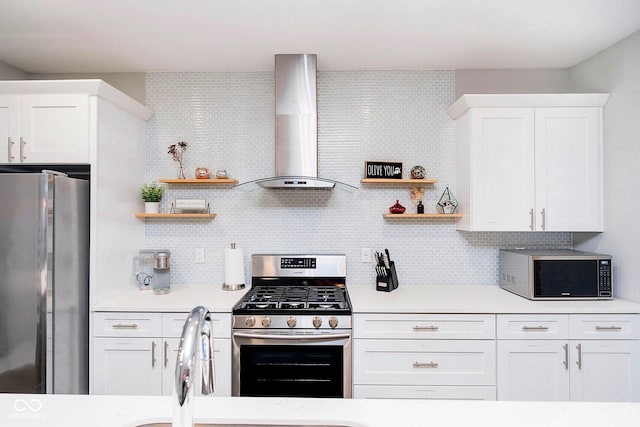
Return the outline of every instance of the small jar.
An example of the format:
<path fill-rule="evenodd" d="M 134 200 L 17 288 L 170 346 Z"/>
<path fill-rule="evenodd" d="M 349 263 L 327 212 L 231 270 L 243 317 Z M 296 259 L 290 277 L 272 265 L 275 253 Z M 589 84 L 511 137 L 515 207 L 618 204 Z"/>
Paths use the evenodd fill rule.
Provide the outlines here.
<path fill-rule="evenodd" d="M 209 173 L 209 169 L 204 167 L 197 167 L 195 171 L 195 175 L 196 179 L 209 179 L 210 175 Z"/>
<path fill-rule="evenodd" d="M 220 179 L 224 179 L 228 177 L 227 171 L 223 169 L 216 171 L 216 178 Z"/>

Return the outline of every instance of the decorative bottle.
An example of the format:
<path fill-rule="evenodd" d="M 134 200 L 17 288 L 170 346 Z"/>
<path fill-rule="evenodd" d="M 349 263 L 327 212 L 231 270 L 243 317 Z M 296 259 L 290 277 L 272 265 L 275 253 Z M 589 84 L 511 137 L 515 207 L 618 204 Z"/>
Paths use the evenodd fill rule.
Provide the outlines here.
<path fill-rule="evenodd" d="M 418 205 L 417 206 L 417 213 L 420 214 L 424 214 L 424 206 L 422 202 L 423 201 L 419 201 Z"/>

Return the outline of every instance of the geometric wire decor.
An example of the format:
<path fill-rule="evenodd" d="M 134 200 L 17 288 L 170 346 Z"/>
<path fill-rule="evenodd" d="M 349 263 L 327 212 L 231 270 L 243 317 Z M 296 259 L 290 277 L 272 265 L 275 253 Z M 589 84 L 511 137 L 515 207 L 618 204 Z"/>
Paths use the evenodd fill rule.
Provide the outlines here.
<path fill-rule="evenodd" d="M 447 186 L 444 191 L 436 205 L 436 209 L 438 213 L 445 214 L 450 214 L 454 213 L 458 205 L 458 201 L 452 194 Z"/>

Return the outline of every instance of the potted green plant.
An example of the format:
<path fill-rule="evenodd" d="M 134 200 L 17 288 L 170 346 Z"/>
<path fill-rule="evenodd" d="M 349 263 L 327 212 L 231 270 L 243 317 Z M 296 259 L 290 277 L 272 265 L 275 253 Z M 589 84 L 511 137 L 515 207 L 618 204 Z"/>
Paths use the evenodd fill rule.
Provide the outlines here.
<path fill-rule="evenodd" d="M 145 213 L 159 213 L 159 203 L 163 196 L 164 192 L 164 188 L 157 185 L 156 182 L 153 182 L 149 184 L 144 184 L 141 188 L 141 196 L 145 204 Z"/>

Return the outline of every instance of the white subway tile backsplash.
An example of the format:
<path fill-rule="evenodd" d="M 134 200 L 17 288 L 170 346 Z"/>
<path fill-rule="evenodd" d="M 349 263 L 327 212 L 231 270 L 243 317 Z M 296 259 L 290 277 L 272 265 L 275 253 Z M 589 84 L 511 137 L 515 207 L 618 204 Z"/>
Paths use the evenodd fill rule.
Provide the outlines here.
<path fill-rule="evenodd" d="M 468 233 L 456 231 L 454 220 L 385 220 L 382 216 L 397 199 L 410 211 L 416 210 L 407 187 L 362 185 L 364 162 L 370 160 L 403 161 L 405 177 L 412 166 L 419 164 L 426 168 L 428 177 L 440 180 L 435 186 L 425 186 L 425 212 L 435 212 L 435 204 L 447 185 L 455 195 L 455 159 L 453 123 L 444 111 L 455 99 L 455 71 L 320 71 L 318 75 L 319 175 L 360 187 L 357 192 L 298 190 L 260 190 L 248 192 L 237 189 L 193 185 L 168 187 L 160 208 L 165 212 L 174 198 L 206 198 L 217 216 L 213 221 L 181 220 L 146 223 L 146 247 L 167 248 L 172 251 L 172 279 L 175 284 L 196 284 L 221 286 L 223 279 L 223 249 L 233 242 L 244 249 L 247 281 L 250 277 L 250 253 L 334 252 L 347 254 L 349 285 L 374 285 L 373 264 L 360 263 L 360 248 L 389 249 L 396 262 L 400 285 L 497 285 L 498 248 L 524 246 L 547 247 L 569 247 L 571 243 L 571 233 Z M 146 176 L 148 181 L 176 177 L 177 166 L 167 152 L 169 145 L 184 140 L 189 144 L 184 159 L 186 175 L 192 178 L 196 167 L 208 167 L 213 175 L 217 169 L 226 169 L 230 176 L 242 182 L 274 175 L 274 85 L 272 72 L 189 73 L 153 72 L 146 75 L 146 103 L 155 113 L 148 125 Z M 194 258 L 195 248 L 205 248 L 205 264 L 196 264 Z"/>

